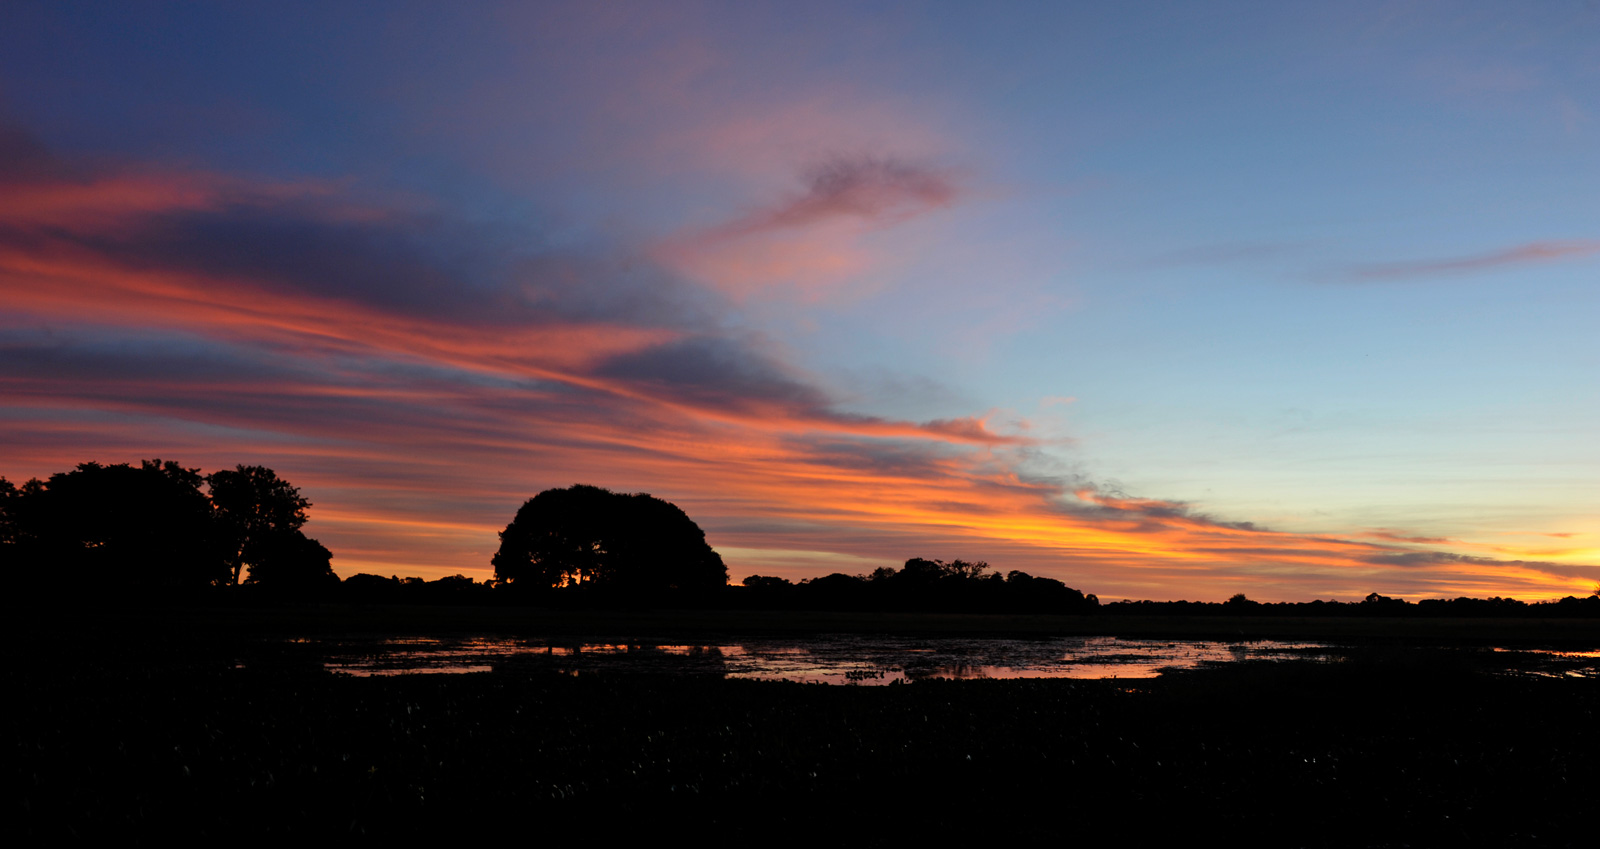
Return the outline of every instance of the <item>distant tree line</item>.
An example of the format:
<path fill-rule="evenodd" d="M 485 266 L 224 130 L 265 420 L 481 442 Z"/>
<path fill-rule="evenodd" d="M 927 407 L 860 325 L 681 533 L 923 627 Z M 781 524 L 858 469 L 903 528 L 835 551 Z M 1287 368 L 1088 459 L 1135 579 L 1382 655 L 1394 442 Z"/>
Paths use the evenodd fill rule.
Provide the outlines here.
<path fill-rule="evenodd" d="M 1322 601 L 1264 603 L 1248 599 L 1244 594 L 1237 594 L 1222 603 L 1186 601 L 1137 601 L 1125 600 L 1103 604 L 1100 611 L 1110 615 L 1156 616 L 1329 617 L 1448 618 L 1600 618 L 1600 592 L 1581 598 L 1571 596 L 1551 601 L 1531 602 L 1499 597 L 1484 599 L 1461 597 L 1453 599 L 1425 599 L 1413 602 L 1372 593 L 1359 602 Z"/>
<path fill-rule="evenodd" d="M 635 603 L 720 609 L 811 609 L 820 610 L 1081 613 L 1095 610 L 1098 600 L 1051 578 L 1037 578 L 1016 570 L 1002 576 L 983 563 L 912 558 L 899 570 L 886 566 L 864 575 L 833 574 L 796 583 L 783 578 L 754 575 L 744 579 L 741 586 L 658 587 L 646 593 L 631 587 L 588 582 L 533 589 L 500 579 L 477 581 L 458 575 L 427 581 L 420 578 L 357 574 L 345 580 L 337 597 L 351 601 L 432 604 L 530 604 L 566 608 L 577 608 Z"/>
<path fill-rule="evenodd" d="M 311 503 L 268 467 L 242 465 L 206 475 L 172 461 L 146 460 L 137 466 L 88 464 L 16 486 L 0 476 L 0 558 L 15 586 L 68 595 L 211 594 L 224 587 L 247 587 L 276 598 L 313 598 L 367 603 L 506 604 L 564 607 L 635 605 L 727 608 L 1189 616 L 1600 617 L 1600 585 L 1589 597 L 1534 603 L 1502 598 L 1406 601 L 1373 593 L 1360 602 L 1327 601 L 1260 603 L 1238 593 L 1226 602 L 1123 601 L 1106 604 L 1057 580 L 1013 570 L 1003 574 L 982 561 L 911 558 L 899 569 L 884 566 L 866 574 L 835 573 L 794 582 L 782 577 L 753 575 L 729 587 L 726 567 L 697 524 L 675 505 L 644 493 L 620 493 L 585 485 L 546 490 L 525 502 L 501 534 L 492 580 L 476 581 L 460 574 L 435 580 L 356 574 L 341 582 L 332 570 L 330 551 L 301 532 Z"/>
<path fill-rule="evenodd" d="M 310 502 L 269 468 L 243 465 L 205 475 L 174 462 L 155 459 L 137 465 L 86 463 L 43 480 L 32 479 L 18 486 L 0 477 L 0 557 L 12 581 L 37 591 L 73 596 L 182 595 L 244 585 L 280 595 L 305 595 L 325 592 L 338 584 L 328 549 L 302 532 Z"/>
<path fill-rule="evenodd" d="M 907 560 L 901 570 L 883 566 L 869 574 L 853 575 L 838 573 L 794 583 L 779 577 L 752 575 L 742 582 L 751 603 L 769 607 L 859 610 L 904 610 L 962 612 L 1088 613 L 1097 608 L 1099 600 L 1052 578 L 1036 577 L 1015 569 L 1003 575 L 984 562 L 930 560 L 918 557 Z"/>
<path fill-rule="evenodd" d="M 419 577 L 380 576 L 366 573 L 359 573 L 344 579 L 334 599 L 365 603 L 379 603 L 469 605 L 518 602 L 494 580 L 476 581 L 469 577 L 458 574 L 429 581 Z"/>
<path fill-rule="evenodd" d="M 636 604 L 709 609 L 891 611 L 1070 614 L 1113 616 L 1209 617 L 1554 618 L 1600 618 L 1600 593 L 1537 603 L 1503 598 L 1425 599 L 1414 603 L 1373 593 L 1360 602 L 1323 601 L 1261 603 L 1239 594 L 1225 602 L 1125 600 L 1105 603 L 1053 579 L 1036 577 L 1014 570 L 1002 576 L 981 562 L 911 559 L 902 570 L 884 567 L 864 575 L 837 573 L 796 582 L 780 577 L 751 575 L 738 585 L 691 592 L 664 591 L 652 594 L 617 592 L 592 584 L 570 586 L 532 594 L 493 579 L 479 581 L 459 574 L 434 580 L 358 574 L 346 579 L 332 598 L 351 602 L 414 604 L 543 606 L 557 608 L 586 608 Z"/>

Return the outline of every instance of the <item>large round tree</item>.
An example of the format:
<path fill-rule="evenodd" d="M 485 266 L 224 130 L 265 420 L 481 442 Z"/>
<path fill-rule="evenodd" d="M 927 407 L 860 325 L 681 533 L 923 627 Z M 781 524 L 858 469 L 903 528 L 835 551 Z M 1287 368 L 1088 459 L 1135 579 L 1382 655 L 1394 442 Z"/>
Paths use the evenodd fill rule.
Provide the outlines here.
<path fill-rule="evenodd" d="M 585 584 L 636 591 L 715 588 L 727 584 L 727 570 L 719 555 L 708 545 L 700 528 L 677 506 L 646 494 L 623 494 L 592 486 L 575 485 L 566 489 L 548 489 L 526 502 L 500 536 L 501 547 L 492 560 L 498 579 L 514 586 L 555 587 Z"/>

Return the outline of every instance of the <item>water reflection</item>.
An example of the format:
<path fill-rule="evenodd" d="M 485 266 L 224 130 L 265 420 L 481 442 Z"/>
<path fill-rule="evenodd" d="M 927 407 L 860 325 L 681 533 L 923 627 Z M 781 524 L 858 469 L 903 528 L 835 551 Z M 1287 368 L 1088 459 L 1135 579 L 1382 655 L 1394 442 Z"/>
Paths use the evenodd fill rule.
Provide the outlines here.
<path fill-rule="evenodd" d="M 1303 641 L 1184 641 L 1083 637 L 1018 640 L 990 639 L 928 639 L 843 635 L 756 638 L 703 643 L 627 642 L 499 638 L 421 638 L 311 641 L 321 650 L 327 670 L 357 676 L 427 673 L 461 673 L 500 670 L 573 674 L 622 671 L 871 686 L 940 678 L 963 680 L 1033 678 L 1109 679 L 1149 679 L 1168 671 L 1247 661 L 1331 662 L 1342 659 L 1349 648 L 1327 643 Z M 1600 678 L 1600 652 L 1495 648 L 1490 654 L 1505 673 L 1546 677 Z"/>
<path fill-rule="evenodd" d="M 1508 656 L 1507 664 L 1518 674 L 1534 677 L 1600 679 L 1600 650 L 1574 651 L 1497 647 L 1492 650 L 1496 653 L 1503 653 Z"/>
<path fill-rule="evenodd" d="M 324 642 L 326 668 L 337 673 L 363 676 L 411 673 L 455 673 L 504 669 L 574 673 L 592 670 L 722 675 L 726 677 L 831 684 L 886 685 L 935 678 L 968 679 L 1051 678 L 1152 678 L 1167 670 L 1246 660 L 1331 660 L 1334 648 L 1324 643 L 1296 641 L 1167 641 L 1090 637 L 1021 640 L 925 639 L 844 635 L 803 638 L 766 638 L 703 644 L 625 643 L 502 638 L 353 640 Z"/>

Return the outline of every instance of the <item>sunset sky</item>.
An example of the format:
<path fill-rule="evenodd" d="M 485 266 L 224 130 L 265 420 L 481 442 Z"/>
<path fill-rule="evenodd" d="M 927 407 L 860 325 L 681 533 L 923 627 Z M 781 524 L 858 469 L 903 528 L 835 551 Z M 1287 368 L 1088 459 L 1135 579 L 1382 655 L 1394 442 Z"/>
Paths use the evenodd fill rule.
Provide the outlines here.
<path fill-rule="evenodd" d="M 332 549 L 336 572 L 489 578 L 498 532 L 537 491 L 582 483 L 659 496 L 685 509 L 739 578 L 864 572 L 913 557 L 980 559 L 1114 598 L 1275 600 L 1586 595 L 1600 580 L 1600 6 L 1593 2 L 1489 3 L 79 3 L 7 1 L 0 10 L 0 473 L 15 484 L 83 463 L 170 459 L 208 471 L 244 463 L 271 466 L 314 502 L 306 532 Z"/>

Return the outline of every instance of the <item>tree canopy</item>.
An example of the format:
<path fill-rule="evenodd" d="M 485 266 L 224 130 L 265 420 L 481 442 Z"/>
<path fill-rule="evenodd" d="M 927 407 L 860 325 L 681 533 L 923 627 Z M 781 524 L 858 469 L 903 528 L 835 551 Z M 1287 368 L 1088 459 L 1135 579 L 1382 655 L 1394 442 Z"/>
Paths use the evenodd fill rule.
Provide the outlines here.
<path fill-rule="evenodd" d="M 244 582 L 282 590 L 301 591 L 337 582 L 328 550 L 301 532 L 309 502 L 270 469 L 244 466 L 206 476 L 172 461 L 144 460 L 139 465 L 86 463 L 42 481 L 33 479 L 18 487 L 0 477 L 0 552 L 22 582 L 39 589 L 94 593 L 134 589 L 170 591 L 237 585 L 248 568 Z"/>
<path fill-rule="evenodd" d="M 47 482 L 31 481 L 18 490 L 7 485 L 7 526 L 18 563 L 33 572 L 30 579 L 68 589 L 90 588 L 111 589 L 141 585 L 180 588 L 213 585 L 226 579 L 212 522 L 210 501 L 200 489 L 201 478 L 197 469 L 187 469 L 172 461 L 146 460 L 139 466 L 83 463 L 71 471 L 52 475 Z"/>
<path fill-rule="evenodd" d="M 544 588 L 583 585 L 635 591 L 718 589 L 727 583 L 727 570 L 719 555 L 707 544 L 703 531 L 677 506 L 644 493 L 624 494 L 585 484 L 545 491 L 528 500 L 500 535 L 501 545 L 492 560 L 497 579 L 512 585 Z"/>
<path fill-rule="evenodd" d="M 237 584 L 248 566 L 247 582 L 302 582 L 309 577 L 299 572 L 319 573 L 328 570 L 326 549 L 304 537 L 300 530 L 308 518 L 309 501 L 293 486 L 266 467 L 238 465 L 235 469 L 215 472 L 206 478 L 218 526 L 228 546 L 227 559 L 233 583 Z M 320 559 L 322 569 L 314 564 Z"/>

